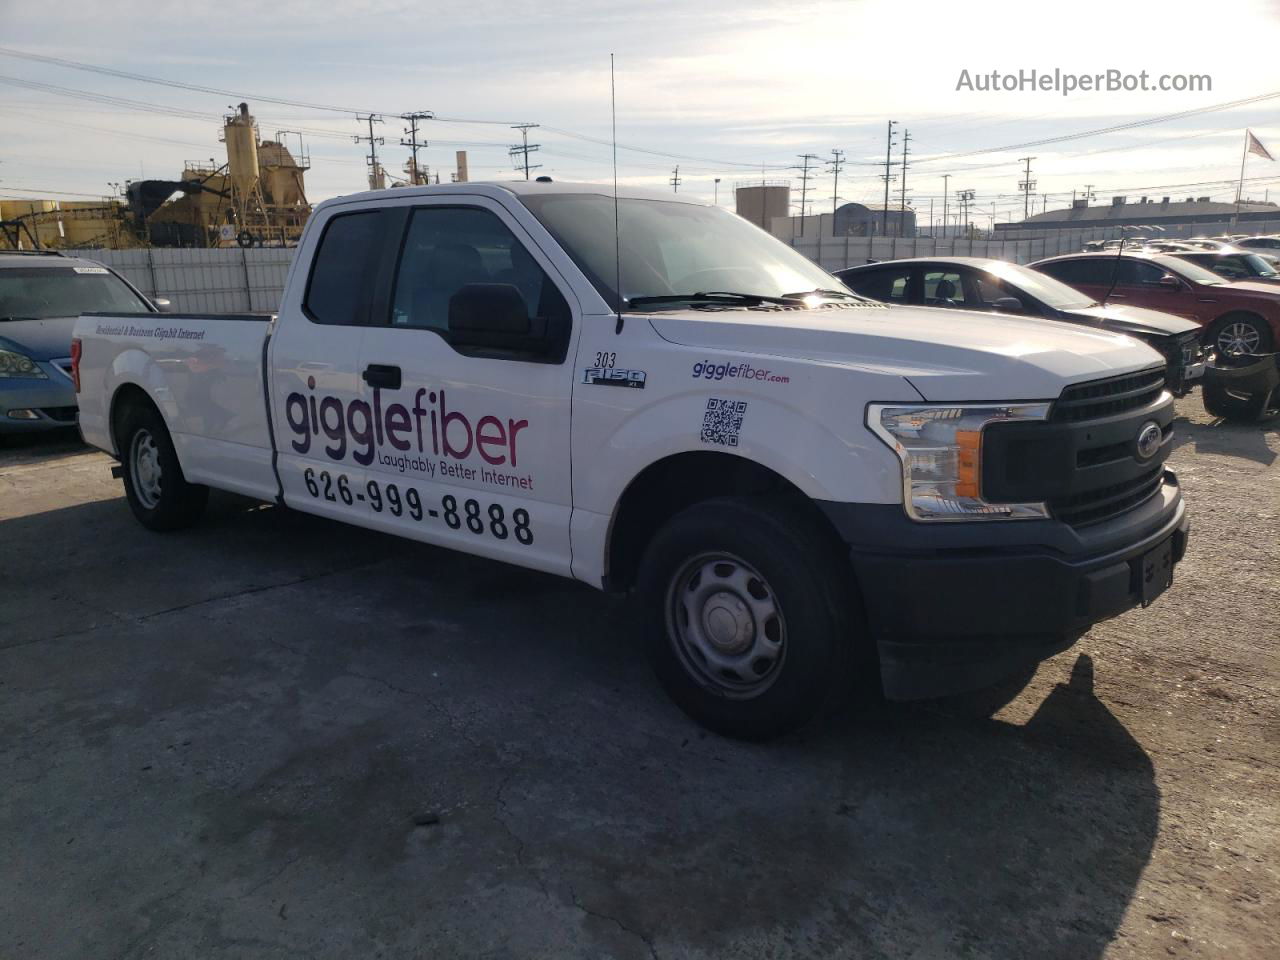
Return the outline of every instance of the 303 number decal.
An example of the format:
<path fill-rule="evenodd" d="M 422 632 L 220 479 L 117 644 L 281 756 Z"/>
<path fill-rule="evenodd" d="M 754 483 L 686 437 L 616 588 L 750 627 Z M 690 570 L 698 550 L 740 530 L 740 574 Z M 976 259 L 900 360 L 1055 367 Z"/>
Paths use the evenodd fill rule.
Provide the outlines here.
<path fill-rule="evenodd" d="M 332 475 L 327 471 L 317 472 L 308 466 L 303 472 L 304 486 L 313 498 L 351 506 L 358 502 L 367 504 L 376 513 L 387 512 L 396 517 L 407 515 L 414 521 L 439 518 L 452 530 L 466 529 L 476 536 L 488 534 L 499 540 L 513 539 L 522 545 L 531 545 L 534 541 L 529 512 L 525 507 L 516 507 L 508 516 L 502 504 L 491 503 L 485 509 L 477 499 L 468 498 L 460 505 L 454 494 L 445 494 L 438 509 L 424 507 L 423 498 L 417 489 L 407 485 L 402 488 L 394 483 L 379 484 L 376 480 L 368 480 L 362 489 L 353 490 L 348 477 L 343 474 Z"/>

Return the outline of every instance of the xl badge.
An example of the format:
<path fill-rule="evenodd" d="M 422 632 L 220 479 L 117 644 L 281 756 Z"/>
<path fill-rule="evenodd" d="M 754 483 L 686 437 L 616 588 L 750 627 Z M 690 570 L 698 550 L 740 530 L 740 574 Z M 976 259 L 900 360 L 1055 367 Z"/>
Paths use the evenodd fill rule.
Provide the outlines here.
<path fill-rule="evenodd" d="M 1153 421 L 1145 422 L 1139 432 L 1136 443 L 1138 456 L 1143 460 L 1148 460 L 1158 452 L 1162 439 L 1162 431 L 1159 425 Z"/>
<path fill-rule="evenodd" d="M 624 387 L 643 389 L 646 383 L 646 372 L 638 370 L 627 370 L 615 368 L 593 367 L 584 369 L 583 384 Z"/>

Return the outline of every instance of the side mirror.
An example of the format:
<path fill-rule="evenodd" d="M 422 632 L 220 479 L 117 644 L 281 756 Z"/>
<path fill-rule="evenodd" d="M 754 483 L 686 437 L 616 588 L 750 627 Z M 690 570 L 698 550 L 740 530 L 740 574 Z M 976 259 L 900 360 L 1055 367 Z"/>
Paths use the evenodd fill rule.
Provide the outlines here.
<path fill-rule="evenodd" d="M 1181 283 L 1177 278 L 1169 274 L 1165 274 L 1157 283 L 1159 287 L 1172 291 L 1177 291 L 1181 289 Z"/>
<path fill-rule="evenodd" d="M 995 300 L 992 305 L 995 310 L 1002 312 L 1019 313 L 1024 310 L 1024 306 L 1021 300 L 1015 297 L 1002 297 Z"/>
<path fill-rule="evenodd" d="M 157 297 L 152 299 L 152 304 L 157 308 L 159 312 L 166 313 L 172 312 L 173 308 L 170 300 L 166 298 Z"/>
<path fill-rule="evenodd" d="M 450 298 L 448 309 L 448 328 L 451 342 L 456 345 L 505 348 L 528 348 L 531 344 L 531 325 L 527 306 L 518 288 L 511 284 L 491 283 L 471 283 L 463 286 Z"/>

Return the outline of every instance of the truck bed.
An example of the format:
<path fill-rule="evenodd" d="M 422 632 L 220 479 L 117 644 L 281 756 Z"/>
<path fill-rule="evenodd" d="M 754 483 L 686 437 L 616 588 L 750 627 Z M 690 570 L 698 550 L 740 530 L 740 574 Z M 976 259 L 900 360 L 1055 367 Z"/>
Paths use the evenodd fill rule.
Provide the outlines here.
<path fill-rule="evenodd" d="M 278 491 L 272 466 L 272 449 L 264 377 L 264 354 L 274 314 L 199 314 L 95 313 L 82 315 L 73 334 L 81 343 L 80 372 L 80 427 L 87 442 L 119 454 L 111 430 L 112 403 L 130 383 L 144 390 L 156 403 L 171 433 L 188 480 L 271 500 Z"/>

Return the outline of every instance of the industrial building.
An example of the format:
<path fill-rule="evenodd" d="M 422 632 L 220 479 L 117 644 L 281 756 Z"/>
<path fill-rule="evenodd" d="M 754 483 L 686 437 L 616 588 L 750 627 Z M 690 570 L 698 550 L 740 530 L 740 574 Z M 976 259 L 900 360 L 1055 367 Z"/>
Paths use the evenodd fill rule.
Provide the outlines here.
<path fill-rule="evenodd" d="M 911 238 L 916 236 L 916 213 L 911 207 L 903 208 L 891 204 L 887 210 L 883 205 L 854 203 L 841 204 L 833 213 L 812 214 L 804 217 L 794 216 L 774 217 L 769 228 L 775 236 L 788 241 L 794 238 L 873 237 L 898 237 Z"/>
<path fill-rule="evenodd" d="M 0 248 L 123 248 L 141 246 L 173 247 L 282 246 L 295 245 L 312 208 L 306 197 L 304 175 L 310 164 L 300 139 L 297 157 L 287 148 L 280 133 L 275 140 L 262 140 L 247 104 L 241 103 L 236 111 L 224 118 L 222 138 L 226 148 L 226 162 L 187 163 L 177 180 L 136 180 L 125 183 L 125 201 L 107 197 L 101 202 L 73 203 L 51 200 L 0 200 Z"/>
<path fill-rule="evenodd" d="M 1155 200 L 1145 196 L 1131 203 L 1126 196 L 1114 196 L 1109 203 L 1092 205 L 1086 200 L 1077 200 L 1068 208 L 1044 212 L 1013 223 L 997 223 L 994 227 L 996 237 L 1006 239 L 1027 239 L 1059 234 L 1066 231 L 1079 232 L 1081 241 L 1119 234 L 1126 227 L 1148 230 L 1164 238 L 1171 238 L 1221 234 L 1229 232 L 1259 234 L 1280 231 L 1280 206 L 1269 202 L 1244 201 L 1237 206 L 1234 202 L 1216 202 L 1205 196 L 1175 200 L 1168 196 Z"/>

